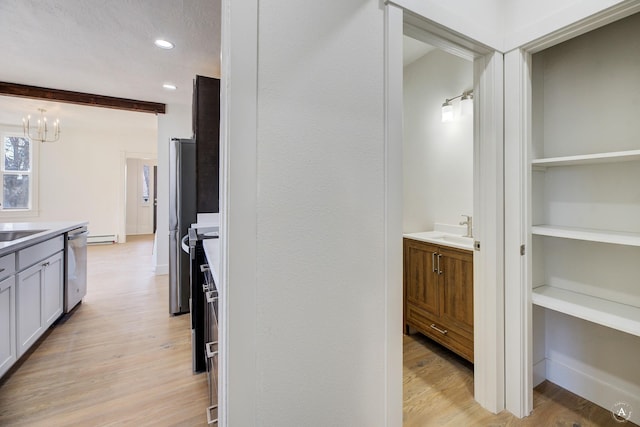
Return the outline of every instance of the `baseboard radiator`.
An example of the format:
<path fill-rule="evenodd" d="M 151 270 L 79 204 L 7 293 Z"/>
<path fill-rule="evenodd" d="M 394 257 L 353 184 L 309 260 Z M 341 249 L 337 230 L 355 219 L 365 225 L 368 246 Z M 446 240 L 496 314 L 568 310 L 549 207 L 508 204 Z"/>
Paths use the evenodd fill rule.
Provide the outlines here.
<path fill-rule="evenodd" d="M 87 244 L 112 244 L 116 242 L 117 240 L 117 236 L 112 234 L 113 235 L 89 235 L 87 238 Z"/>

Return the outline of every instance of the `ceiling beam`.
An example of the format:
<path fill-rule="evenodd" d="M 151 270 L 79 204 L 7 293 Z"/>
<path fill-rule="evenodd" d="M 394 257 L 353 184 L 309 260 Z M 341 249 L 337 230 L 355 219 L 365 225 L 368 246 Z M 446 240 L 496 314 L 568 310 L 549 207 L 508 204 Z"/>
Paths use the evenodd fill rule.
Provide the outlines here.
<path fill-rule="evenodd" d="M 99 95 L 93 94 L 46 88 L 5 82 L 0 82 L 0 95 L 4 95 L 30 98 L 82 105 L 148 113 L 159 114 L 165 114 L 166 105 L 162 103 L 158 103 Z"/>

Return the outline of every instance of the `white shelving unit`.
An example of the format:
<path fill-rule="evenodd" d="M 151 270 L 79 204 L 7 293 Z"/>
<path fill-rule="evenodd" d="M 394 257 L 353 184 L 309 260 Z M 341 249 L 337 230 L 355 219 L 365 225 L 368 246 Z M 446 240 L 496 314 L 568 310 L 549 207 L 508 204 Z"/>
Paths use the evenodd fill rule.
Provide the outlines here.
<path fill-rule="evenodd" d="M 640 337 L 640 308 L 611 301 L 579 293 L 545 285 L 533 289 L 532 300 L 534 304 L 543 307 L 576 317 L 630 334 Z"/>
<path fill-rule="evenodd" d="M 615 244 L 640 247 L 640 233 L 588 229 L 575 227 L 570 227 L 547 225 L 532 226 L 531 231 L 533 235 L 545 236 L 578 240 Z"/>
<path fill-rule="evenodd" d="M 533 343 L 532 365 L 536 381 L 547 379 L 608 409 L 619 400 L 640 408 L 640 372 L 637 368 L 637 356 L 640 352 L 640 184 L 640 123 L 637 119 L 640 110 L 635 100 L 640 94 L 634 76 L 640 75 L 640 58 L 628 59 L 634 43 L 640 36 L 640 13 L 534 54 L 532 65 L 532 136 L 530 149 L 531 187 L 531 247 L 530 252 Z M 630 421 L 640 423 L 640 416 L 636 413 Z"/>
<path fill-rule="evenodd" d="M 534 166 L 549 167 L 583 165 L 605 163 L 612 163 L 630 161 L 640 161 L 640 150 L 630 150 L 628 151 L 610 152 L 581 155 L 559 157 L 535 159 L 530 163 Z"/>

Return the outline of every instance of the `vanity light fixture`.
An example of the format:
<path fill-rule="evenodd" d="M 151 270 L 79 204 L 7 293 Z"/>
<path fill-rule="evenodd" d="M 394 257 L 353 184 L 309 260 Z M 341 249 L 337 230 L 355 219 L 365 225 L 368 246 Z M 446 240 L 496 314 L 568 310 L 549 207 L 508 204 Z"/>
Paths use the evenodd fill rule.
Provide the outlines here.
<path fill-rule="evenodd" d="M 472 114 L 473 112 L 473 91 L 469 91 L 462 94 L 464 95 L 462 96 L 460 106 L 461 104 L 461 112 L 462 116 L 467 116 Z"/>
<path fill-rule="evenodd" d="M 164 83 L 163 86 L 163 88 L 167 90 L 171 90 L 172 91 L 177 89 L 177 86 L 173 84 L 169 83 Z"/>
<path fill-rule="evenodd" d="M 46 111 L 45 109 L 37 109 L 40 113 L 40 117 L 37 121 L 37 126 L 32 129 L 30 121 L 30 115 L 22 119 L 23 123 L 23 133 L 26 138 L 44 143 L 45 142 L 53 142 L 58 141 L 60 134 L 60 123 L 58 118 L 53 123 L 53 136 L 48 137 L 49 131 L 47 119 L 45 115 Z"/>
<path fill-rule="evenodd" d="M 452 122 L 453 120 L 453 107 L 450 101 L 451 100 L 446 100 L 442 105 L 442 121 L 443 123 Z"/>
<path fill-rule="evenodd" d="M 454 117 L 453 110 L 453 106 L 451 102 L 456 99 L 461 98 L 461 113 L 464 117 L 469 114 L 473 111 L 473 90 L 465 91 L 460 95 L 456 96 L 452 98 L 445 99 L 445 101 L 442 105 L 442 123 L 452 122 Z"/>
<path fill-rule="evenodd" d="M 174 44 L 172 42 L 162 39 L 156 39 L 154 43 L 157 47 L 164 49 L 172 49 L 174 48 Z"/>

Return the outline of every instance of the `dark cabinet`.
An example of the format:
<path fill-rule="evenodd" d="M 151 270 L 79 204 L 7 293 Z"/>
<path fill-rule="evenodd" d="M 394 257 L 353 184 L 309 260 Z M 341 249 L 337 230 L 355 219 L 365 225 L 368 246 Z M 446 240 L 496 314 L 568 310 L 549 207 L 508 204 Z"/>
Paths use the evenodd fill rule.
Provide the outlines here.
<path fill-rule="evenodd" d="M 196 196 L 197 212 L 206 213 L 219 213 L 219 196 L 220 124 L 220 80 L 215 78 L 197 76 L 194 80 L 192 122 L 194 137 L 196 144 Z"/>

